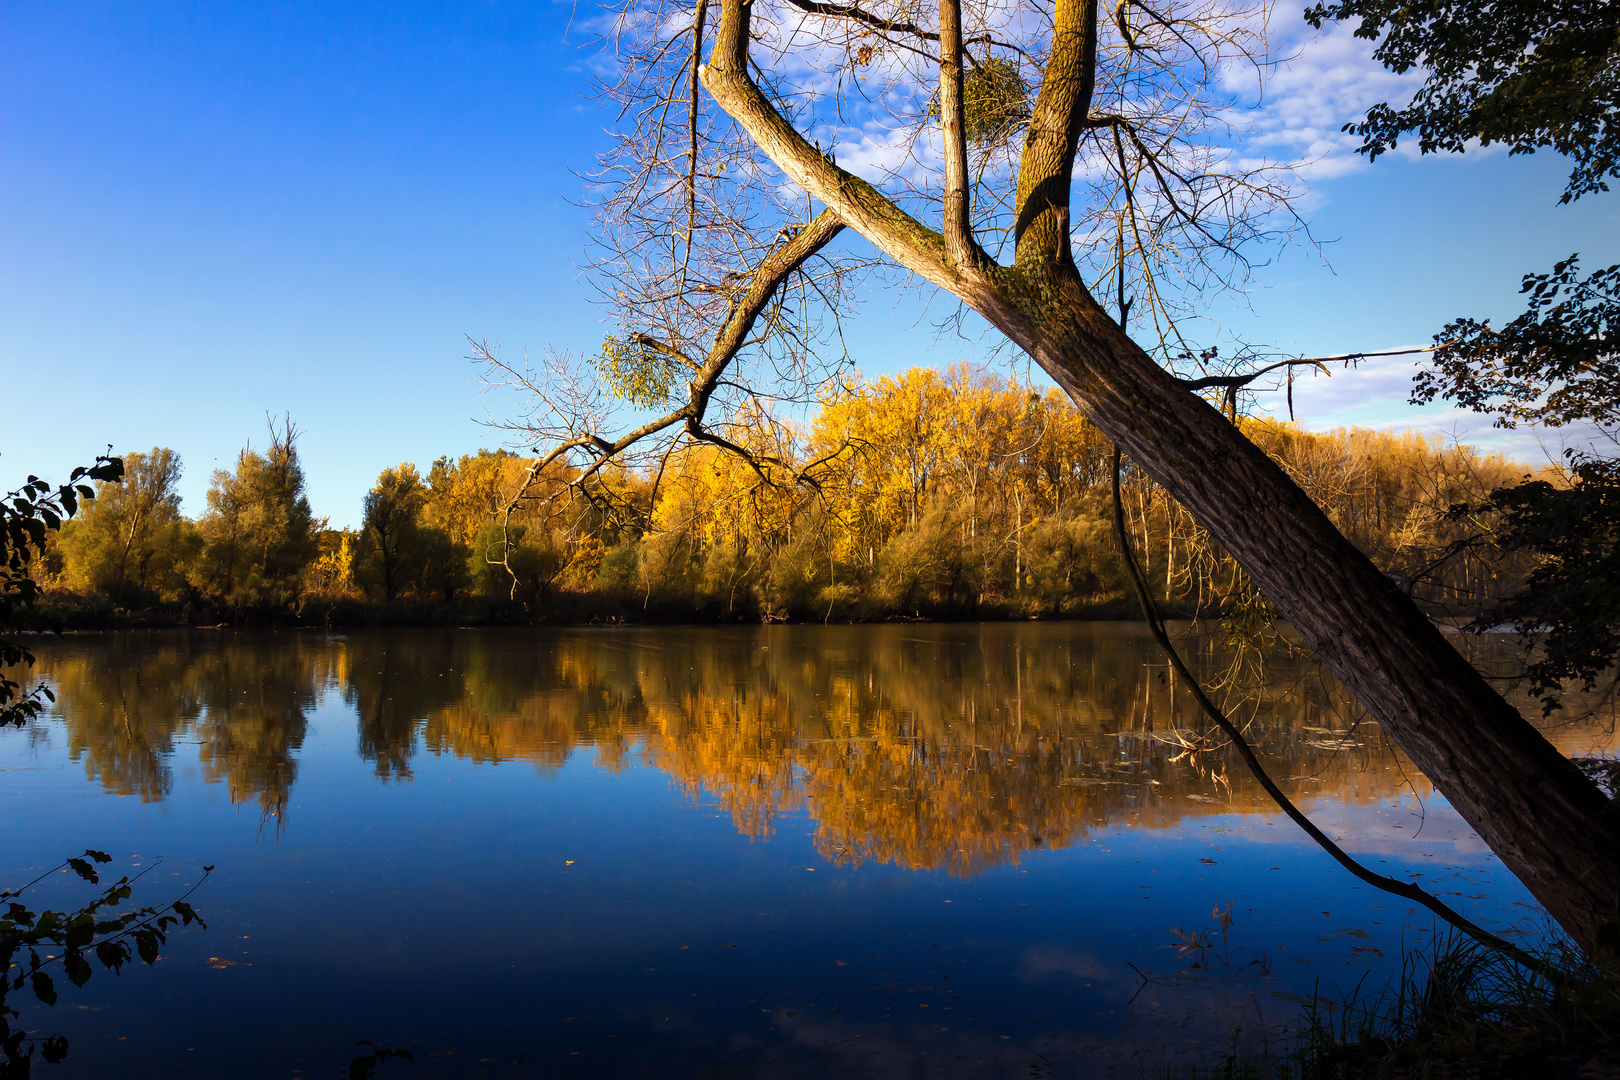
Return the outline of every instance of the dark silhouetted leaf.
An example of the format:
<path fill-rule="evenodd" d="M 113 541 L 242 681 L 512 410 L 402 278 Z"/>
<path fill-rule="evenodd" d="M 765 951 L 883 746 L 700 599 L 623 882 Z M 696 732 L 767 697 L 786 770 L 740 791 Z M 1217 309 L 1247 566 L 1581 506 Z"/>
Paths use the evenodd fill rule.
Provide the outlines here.
<path fill-rule="evenodd" d="M 41 1055 L 48 1063 L 55 1064 L 60 1063 L 66 1055 L 68 1048 L 68 1042 L 65 1036 L 59 1034 L 45 1038 L 41 1043 Z"/>
<path fill-rule="evenodd" d="M 130 954 L 128 946 L 122 942 L 102 942 L 97 945 L 95 950 L 98 959 L 104 967 L 112 970 L 116 973 L 121 973 L 121 968 L 129 959 Z"/>
<path fill-rule="evenodd" d="M 95 934 L 94 918 L 89 913 L 81 913 L 68 923 L 67 930 L 64 939 L 64 944 L 70 949 L 76 949 L 81 948 L 89 944 Z"/>
<path fill-rule="evenodd" d="M 82 986 L 91 979 L 92 967 L 78 951 L 68 952 L 64 959 L 64 968 L 66 973 L 75 986 Z"/>

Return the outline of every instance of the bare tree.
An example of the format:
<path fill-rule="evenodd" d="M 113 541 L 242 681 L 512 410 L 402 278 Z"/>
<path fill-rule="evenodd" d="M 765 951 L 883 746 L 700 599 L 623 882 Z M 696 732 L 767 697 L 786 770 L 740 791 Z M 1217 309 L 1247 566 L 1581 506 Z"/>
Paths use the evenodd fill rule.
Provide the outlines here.
<path fill-rule="evenodd" d="M 1177 376 L 1153 360 L 1099 304 L 1075 263 L 1075 232 L 1087 217 L 1071 211 L 1083 141 L 1105 128 L 1135 146 L 1165 201 L 1178 200 L 1210 172 L 1179 163 L 1144 138 L 1134 117 L 1100 112 L 1112 81 L 1097 0 L 1063 0 L 1021 11 L 1042 28 L 1040 77 L 1013 183 L 1011 260 L 1003 262 L 981 245 L 973 224 L 962 58 L 967 55 L 960 0 L 941 0 L 933 32 L 851 5 L 819 6 L 814 17 L 844 28 L 875 19 L 924 50 L 937 45 L 944 176 L 936 187 L 939 229 L 926 225 L 896 198 L 838 165 L 796 125 L 791 100 L 753 73 L 763 66 L 753 55 L 775 9 L 743 0 L 723 0 L 715 40 L 703 77 L 706 88 L 790 180 L 827 205 L 899 265 L 961 299 L 1009 337 L 1065 389 L 1081 409 L 1227 548 L 1275 605 L 1579 944 L 1612 957 L 1620 892 L 1620 839 L 1608 797 L 1557 751 L 1456 652 L 1415 605 L 1342 535 L 1281 469 Z M 1239 32 L 1204 30 L 1178 14 L 1177 4 L 1126 0 L 1115 11 L 1126 56 L 1163 47 L 1210 71 Z M 1177 217 L 1223 252 L 1244 236 L 1198 224 L 1220 217 L 1223 207 L 1183 203 Z M 794 53 L 778 49 L 772 70 L 783 71 Z M 803 11 L 811 0 L 790 0 L 788 11 Z M 1216 15 L 1208 27 L 1232 26 Z"/>
<path fill-rule="evenodd" d="M 593 269 L 625 334 L 609 340 L 595 366 L 623 399 L 668 410 L 615 439 L 581 416 L 535 431 L 559 440 L 547 456 L 583 453 L 587 472 L 661 432 L 728 444 L 709 413 L 712 403 L 815 387 L 817 346 L 847 300 L 860 260 L 835 261 L 827 245 L 843 229 L 861 234 L 891 271 L 956 298 L 1042 367 L 1094 423 L 1206 528 L 1579 944 L 1613 960 L 1620 895 L 1620 831 L 1608 798 L 1513 709 L 1264 453 L 1202 395 L 1214 391 L 1227 401 L 1253 374 L 1211 373 L 1177 329 L 1203 289 L 1243 284 L 1251 245 L 1297 228 L 1290 169 L 1236 154 L 1230 139 L 1243 103 L 1229 90 L 1238 71 L 1267 72 L 1266 8 L 1240 0 L 1122 0 L 1106 11 L 1094 0 L 937 0 L 715 0 L 626 0 L 604 23 L 610 72 L 605 89 L 622 107 L 618 141 L 598 176 L 600 246 Z M 1097 299 L 1111 289 L 1117 320 Z M 743 362 L 759 375 L 734 376 Z"/>

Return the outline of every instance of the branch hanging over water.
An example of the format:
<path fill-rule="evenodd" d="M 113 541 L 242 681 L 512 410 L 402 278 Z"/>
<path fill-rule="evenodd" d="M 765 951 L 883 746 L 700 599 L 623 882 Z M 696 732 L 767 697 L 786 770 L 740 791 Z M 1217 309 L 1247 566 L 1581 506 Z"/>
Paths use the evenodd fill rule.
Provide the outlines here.
<path fill-rule="evenodd" d="M 1112 457 L 1112 491 L 1114 535 L 1150 631 L 1183 683 L 1189 688 L 1202 711 L 1228 736 L 1251 772 L 1279 808 L 1336 861 L 1357 878 L 1378 889 L 1422 905 L 1454 927 L 1487 946 L 1498 950 L 1511 959 L 1560 987 L 1566 980 L 1552 967 L 1504 939 L 1476 925 L 1436 897 L 1417 885 L 1378 874 L 1356 861 L 1300 811 L 1270 777 L 1237 727 L 1209 698 L 1185 664 L 1169 636 L 1143 574 L 1136 561 L 1125 528 L 1120 478 L 1121 452 L 1116 445 Z"/>

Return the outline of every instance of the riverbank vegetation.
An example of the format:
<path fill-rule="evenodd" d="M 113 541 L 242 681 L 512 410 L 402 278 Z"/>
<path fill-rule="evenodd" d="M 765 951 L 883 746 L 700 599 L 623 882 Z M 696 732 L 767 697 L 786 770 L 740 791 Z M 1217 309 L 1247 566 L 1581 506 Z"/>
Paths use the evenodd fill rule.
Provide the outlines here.
<path fill-rule="evenodd" d="M 266 451 L 243 449 L 234 470 L 215 471 L 203 513 L 186 518 L 177 493 L 182 461 L 172 449 L 125 454 L 126 478 L 101 485 L 95 501 L 49 545 L 38 574 L 50 605 L 69 626 L 211 623 L 587 622 L 591 620 L 803 620 L 1132 614 L 1105 518 L 1109 444 L 1062 396 L 965 365 L 849 384 L 802 425 L 759 414 L 737 434 L 755 456 L 788 462 L 801 483 L 780 484 L 717 445 L 689 444 L 663 458 L 654 471 L 602 470 L 584 482 L 561 462 L 536 471 L 535 461 L 501 450 L 385 469 L 365 498 L 360 529 L 329 529 L 310 512 L 293 426 L 274 431 Z M 1306 431 L 1295 424 L 1249 417 L 1243 427 L 1399 585 L 1437 610 L 1475 610 L 1521 580 L 1527 565 L 1490 548 L 1488 524 L 1451 513 L 1524 476 L 1526 466 L 1410 432 Z M 1130 473 L 1125 487 L 1131 527 L 1160 600 L 1177 612 L 1238 612 L 1261 603 L 1226 553 L 1144 473 Z"/>
<path fill-rule="evenodd" d="M 763 476 L 747 459 L 708 443 L 685 444 L 646 471 L 601 470 L 582 482 L 570 467 L 496 450 L 385 469 L 364 499 L 360 528 L 332 530 L 310 512 L 293 426 L 273 430 L 266 450 L 243 449 L 233 470 L 215 471 L 203 513 L 188 518 L 176 493 L 183 463 L 170 448 L 124 454 L 126 472 L 50 543 L 37 571 L 51 609 L 70 626 L 208 624 L 722 620 L 1040 617 L 1133 613 L 1107 526 L 1108 442 L 1057 392 L 962 365 L 847 384 L 802 425 L 759 413 L 730 433 L 757 458 L 788 465 Z M 1524 476 L 1526 466 L 1418 434 L 1342 429 L 1317 434 L 1273 419 L 1246 418 L 1243 431 L 1296 479 L 1346 534 L 1401 586 L 1438 611 L 1473 611 L 1517 585 L 1529 567 L 1491 548 L 1488 523 L 1450 512 Z M 1159 597 L 1170 611 L 1235 613 L 1263 604 L 1220 546 L 1145 474 L 1130 472 L 1125 487 L 1131 527 Z"/>

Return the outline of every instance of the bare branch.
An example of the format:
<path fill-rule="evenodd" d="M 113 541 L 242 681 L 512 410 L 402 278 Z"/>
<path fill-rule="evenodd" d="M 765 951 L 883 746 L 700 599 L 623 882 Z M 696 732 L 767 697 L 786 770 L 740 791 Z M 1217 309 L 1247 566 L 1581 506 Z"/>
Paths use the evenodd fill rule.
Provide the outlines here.
<path fill-rule="evenodd" d="M 978 247 L 973 238 L 969 218 L 970 209 L 966 138 L 963 113 L 963 52 L 961 22 L 961 0 L 939 0 L 940 26 L 940 81 L 941 125 L 944 145 L 945 181 L 942 203 L 942 217 L 946 251 L 952 263 L 959 267 L 976 267 L 979 261 Z"/>

